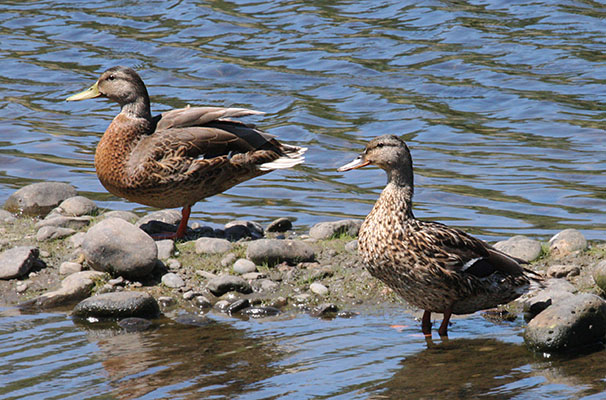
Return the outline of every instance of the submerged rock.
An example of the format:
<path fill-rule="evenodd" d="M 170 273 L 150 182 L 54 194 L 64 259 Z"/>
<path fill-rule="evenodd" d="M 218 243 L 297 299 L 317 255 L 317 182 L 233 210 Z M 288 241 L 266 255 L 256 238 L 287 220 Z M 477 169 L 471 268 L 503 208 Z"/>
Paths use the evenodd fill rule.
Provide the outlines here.
<path fill-rule="evenodd" d="M 130 317 L 149 318 L 156 318 L 160 313 L 159 305 L 151 295 L 143 292 L 124 291 L 118 292 L 107 293 L 87 298 L 76 305 L 72 313 L 74 316 L 82 318 L 126 318 Z"/>
<path fill-rule="evenodd" d="M 315 259 L 315 252 L 313 247 L 308 243 L 298 240 L 261 239 L 251 242 L 248 246 L 246 254 L 247 258 L 251 260 L 258 265 L 266 263 L 270 266 L 283 262 L 288 262 L 290 263 L 304 261 L 311 261 Z"/>
<path fill-rule="evenodd" d="M 322 222 L 314 225 L 310 230 L 309 234 L 312 238 L 320 240 L 328 239 L 342 234 L 346 234 L 350 236 L 357 236 L 359 232 L 362 222 L 362 220 L 350 219 L 336 221 Z"/>
<path fill-rule="evenodd" d="M 38 261 L 39 252 L 38 248 L 31 246 L 17 246 L 0 253 L 0 279 L 10 279 L 22 277 L 27 274 Z"/>
<path fill-rule="evenodd" d="M 152 322 L 146 319 L 137 317 L 128 317 L 130 318 L 125 318 L 119 321 L 118 324 L 121 327 L 127 332 L 137 332 L 144 331 L 148 329 L 152 326 Z"/>
<path fill-rule="evenodd" d="M 529 262 L 535 260 L 541 255 L 542 249 L 541 245 L 539 241 L 528 238 L 524 236 L 518 235 L 504 241 L 500 241 L 494 244 L 495 248 L 509 255 Z"/>
<path fill-rule="evenodd" d="M 71 185 L 59 182 L 41 182 L 28 185 L 11 194 L 4 204 L 4 208 L 9 211 L 15 213 L 21 213 L 32 216 L 44 216 L 66 199 L 76 196 L 76 189 Z"/>
<path fill-rule="evenodd" d="M 529 347 L 534 350 L 548 352 L 562 351 L 603 341 L 606 335 L 606 302 L 598 296 L 591 294 L 579 294 L 551 306 L 537 315 L 534 319 L 529 322 L 524 333 L 524 340 Z"/>

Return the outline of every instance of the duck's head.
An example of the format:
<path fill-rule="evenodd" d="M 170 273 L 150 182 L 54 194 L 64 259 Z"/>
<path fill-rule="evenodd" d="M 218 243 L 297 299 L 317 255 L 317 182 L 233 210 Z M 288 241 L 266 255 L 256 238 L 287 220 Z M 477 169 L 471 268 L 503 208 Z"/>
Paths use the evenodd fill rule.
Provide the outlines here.
<path fill-rule="evenodd" d="M 385 135 L 372 139 L 366 146 L 365 150 L 355 159 L 351 162 L 338 168 L 338 171 L 343 172 L 363 167 L 369 165 L 375 165 L 383 169 L 389 173 L 394 170 L 408 170 L 412 171 L 412 161 L 409 149 L 405 142 L 395 135 Z"/>
<path fill-rule="evenodd" d="M 118 103 L 122 106 L 135 103 L 139 101 L 149 102 L 148 94 L 145 86 L 142 80 L 139 76 L 133 69 L 122 66 L 116 66 L 105 71 L 99 78 L 96 83 L 89 88 L 66 99 L 68 101 L 84 100 L 99 97 L 105 97 Z"/>

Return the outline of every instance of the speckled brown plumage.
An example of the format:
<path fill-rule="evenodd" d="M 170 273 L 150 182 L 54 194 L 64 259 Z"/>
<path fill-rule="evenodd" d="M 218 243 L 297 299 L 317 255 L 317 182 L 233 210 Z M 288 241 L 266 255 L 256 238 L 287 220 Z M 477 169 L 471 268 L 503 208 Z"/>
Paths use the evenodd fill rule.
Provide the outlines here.
<path fill-rule="evenodd" d="M 414 187 L 412 161 L 409 150 L 404 141 L 395 136 L 385 135 L 374 139 L 368 143 L 364 152 L 355 160 L 339 169 L 345 171 L 371 164 L 377 165 L 387 172 L 388 182 L 370 213 L 362 224 L 359 235 L 359 252 L 371 274 L 384 282 L 409 303 L 424 310 L 423 331 L 429 335 L 431 331 L 429 319 L 431 312 L 445 313 L 444 321 L 438 333 L 446 335 L 450 313 L 465 314 L 507 303 L 518 297 L 528 289 L 532 281 L 540 281 L 541 277 L 519 265 L 525 261 L 510 257 L 462 231 L 439 223 L 417 220 L 412 212 L 412 200 Z"/>
<path fill-rule="evenodd" d="M 99 180 L 110 193 L 144 205 L 161 208 L 184 207 L 184 217 L 177 232 L 177 238 L 184 235 L 190 207 L 199 200 L 222 192 L 240 183 L 279 168 L 288 168 L 303 162 L 304 148 L 282 144 L 271 136 L 250 125 L 229 119 L 262 113 L 256 111 L 238 108 L 202 107 L 191 107 L 169 111 L 155 117 L 151 116 L 149 97 L 143 81 L 134 70 L 124 67 L 113 67 L 102 74 L 93 87 L 71 97 L 67 100 L 79 100 L 103 96 L 120 104 L 121 111 L 110 124 L 99 143 L 95 155 L 95 166 Z"/>

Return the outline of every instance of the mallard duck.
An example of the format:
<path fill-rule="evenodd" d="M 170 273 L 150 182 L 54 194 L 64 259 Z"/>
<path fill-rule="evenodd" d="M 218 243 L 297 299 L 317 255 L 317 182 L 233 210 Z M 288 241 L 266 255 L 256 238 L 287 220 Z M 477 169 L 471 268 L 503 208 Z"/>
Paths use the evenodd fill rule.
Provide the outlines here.
<path fill-rule="evenodd" d="M 168 111 L 152 117 L 148 92 L 141 78 L 133 69 L 121 66 L 116 66 L 105 71 L 91 88 L 66 98 L 70 101 L 104 97 L 116 102 L 121 106 L 121 110 L 106 130 L 97 147 L 95 157 L 95 166 L 98 178 L 110 193 L 137 203 L 158 208 L 171 208 L 182 207 L 182 219 L 175 233 L 158 235 L 157 238 L 180 238 L 185 235 L 191 208 L 198 200 L 223 192 L 237 184 L 276 169 L 290 168 L 303 162 L 305 148 L 280 143 L 271 135 L 263 132 L 250 125 L 235 121 L 229 118 L 260 114 L 261 112 L 240 108 L 202 107 L 190 107 Z"/>
<path fill-rule="evenodd" d="M 431 336 L 431 312 L 443 313 L 444 317 L 437 333 L 446 337 L 451 314 L 467 314 L 510 302 L 528 290 L 533 282 L 540 282 L 540 276 L 522 266 L 524 261 L 504 254 L 483 241 L 473 237 L 460 230 L 435 222 L 417 220 L 412 211 L 413 183 L 413 168 L 411 154 L 405 142 L 396 136 L 384 135 L 370 141 L 363 152 L 353 161 L 339 168 L 338 171 L 346 171 L 374 164 L 387 172 L 388 182 L 360 229 L 358 241 L 359 252 L 370 274 L 382 281 L 410 304 L 424 310 L 422 321 L 422 332 L 427 336 Z"/>

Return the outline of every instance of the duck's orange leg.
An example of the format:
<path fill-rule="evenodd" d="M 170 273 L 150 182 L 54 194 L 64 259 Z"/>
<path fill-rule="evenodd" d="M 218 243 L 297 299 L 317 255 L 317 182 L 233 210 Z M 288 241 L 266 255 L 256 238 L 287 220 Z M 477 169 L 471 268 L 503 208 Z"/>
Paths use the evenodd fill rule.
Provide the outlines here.
<path fill-rule="evenodd" d="M 422 331 L 425 336 L 431 336 L 431 312 L 426 310 L 425 309 L 422 319 Z"/>
<path fill-rule="evenodd" d="M 450 308 L 445 311 L 443 315 L 444 315 L 443 320 L 438 331 L 439 335 L 443 337 L 444 336 L 448 336 L 448 332 L 447 334 L 449 322 L 452 312 Z"/>

